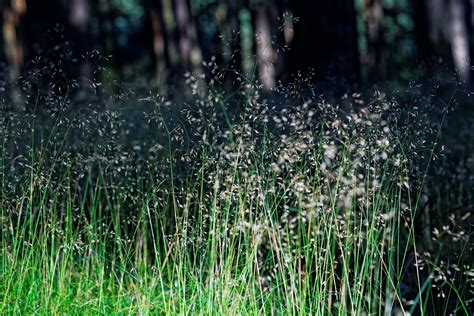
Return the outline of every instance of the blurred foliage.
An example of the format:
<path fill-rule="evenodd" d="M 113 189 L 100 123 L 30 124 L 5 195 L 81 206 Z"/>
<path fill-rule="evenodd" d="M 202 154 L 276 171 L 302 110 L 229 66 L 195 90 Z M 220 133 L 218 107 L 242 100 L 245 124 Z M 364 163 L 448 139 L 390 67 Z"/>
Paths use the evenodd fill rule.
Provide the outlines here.
<path fill-rule="evenodd" d="M 139 25 L 142 21 L 144 17 L 145 13 L 144 9 L 139 1 L 135 0 L 111 0 L 111 3 L 115 9 L 119 11 L 122 14 L 128 17 L 132 25 Z"/>
<path fill-rule="evenodd" d="M 387 53 L 387 71 L 390 79 L 395 80 L 401 79 L 405 81 L 410 79 L 417 74 L 417 68 L 413 67 L 417 58 L 417 51 L 415 38 L 414 34 L 415 26 L 413 7 L 413 2 L 406 0 L 381 0 L 383 8 L 383 17 L 381 26 L 383 30 L 383 40 Z M 362 66 L 362 72 L 366 73 L 368 55 L 370 50 L 367 35 L 367 21 L 364 15 L 368 5 L 369 0 L 355 0 L 357 11 L 357 26 L 359 34 L 358 43 L 359 52 L 361 56 Z"/>
<path fill-rule="evenodd" d="M 297 73 L 289 64 L 299 62 L 304 52 L 289 57 L 295 49 L 295 37 L 292 30 L 306 23 L 308 32 L 302 36 L 310 41 L 312 37 L 319 37 L 317 41 L 302 47 L 314 53 L 314 67 L 336 69 L 339 62 L 348 56 L 334 49 L 342 41 L 346 41 L 344 48 L 356 46 L 360 64 L 353 67 L 364 84 L 381 84 L 391 82 L 406 82 L 420 75 L 419 61 L 423 44 L 418 37 L 420 33 L 428 39 L 428 30 L 423 33 L 422 23 L 415 7 L 429 0 L 410 1 L 406 0 L 341 0 L 337 6 L 323 2 L 279 0 L 228 0 L 77 0 L 69 2 L 57 0 L 44 0 L 49 4 L 58 8 L 57 12 L 51 12 L 47 9 L 32 5 L 35 1 L 7 0 L 3 2 L 3 46 L 1 60 L 11 65 L 10 70 L 17 78 L 24 63 L 36 57 L 34 51 L 49 51 L 35 42 L 42 42 L 37 38 L 45 33 L 41 31 L 32 32 L 32 25 L 39 25 L 49 19 L 47 25 L 56 25 L 49 20 L 57 20 L 57 28 L 65 26 L 68 45 L 78 52 L 74 58 L 79 59 L 84 53 L 82 46 L 87 46 L 87 50 L 95 50 L 115 60 L 105 65 L 117 80 L 132 81 L 155 76 L 157 58 L 165 59 L 168 78 L 188 70 L 200 72 L 198 64 L 207 63 L 214 58 L 226 68 L 233 59 L 235 66 L 242 74 L 258 76 L 258 40 L 261 36 L 257 20 L 262 9 L 269 25 L 265 30 L 272 43 L 268 49 L 273 67 L 277 68 L 275 81 L 286 79 Z M 85 6 L 82 18 L 90 21 L 87 31 L 76 30 L 72 19 L 75 2 Z M 303 19 L 294 11 L 298 5 L 312 12 Z M 326 60 L 321 61 L 323 67 L 316 61 L 327 56 L 334 56 L 333 65 L 327 65 Z M 349 26 L 348 13 L 354 17 L 355 12 L 356 26 Z M 447 61 L 454 58 L 449 48 L 443 57 Z M 370 28 L 376 28 L 376 36 L 369 36 Z M 162 44 L 162 55 L 156 55 L 156 49 Z M 470 8 L 466 4 L 465 13 L 467 23 Z M 17 10 L 17 3 L 24 3 L 21 12 Z M 160 37 L 163 44 L 155 42 Z M 347 31 L 356 27 L 357 32 Z M 324 71 L 315 68 L 317 74 Z M 319 21 L 313 25 L 313 18 Z M 430 52 L 432 47 L 424 48 Z M 192 65 L 192 69 L 183 69 Z"/>

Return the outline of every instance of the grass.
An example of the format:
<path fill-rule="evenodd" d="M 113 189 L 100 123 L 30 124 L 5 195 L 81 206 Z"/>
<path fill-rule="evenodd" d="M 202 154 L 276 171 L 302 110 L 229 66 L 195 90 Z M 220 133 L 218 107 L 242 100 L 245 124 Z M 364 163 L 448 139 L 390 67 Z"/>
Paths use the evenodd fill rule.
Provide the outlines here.
<path fill-rule="evenodd" d="M 70 110 L 65 99 L 58 99 L 59 110 L 53 112 L 50 126 L 39 126 L 43 118 L 38 114 L 5 120 L 2 131 L 1 168 L 0 314 L 140 314 L 179 315 L 183 314 L 388 315 L 399 313 L 441 314 L 439 307 L 462 314 L 469 314 L 469 284 L 465 276 L 470 270 L 464 266 L 435 288 L 434 281 L 441 257 L 420 242 L 417 218 L 424 175 L 414 176 L 422 146 L 428 149 L 430 161 L 435 147 L 411 120 L 405 122 L 418 132 L 414 139 L 403 129 L 402 116 L 384 100 L 373 101 L 362 111 L 347 112 L 327 103 L 312 101 L 291 108 L 273 109 L 261 100 L 248 98 L 252 104 L 233 116 L 224 109 L 229 106 L 228 100 L 213 97 L 200 104 L 204 108 L 188 107 L 177 116 L 168 110 L 166 103 L 148 97 L 145 101 L 148 111 L 116 109 L 86 112 L 85 108 Z M 466 247 L 470 239 L 461 238 L 457 241 Z M 440 293 L 448 293 L 444 300 L 435 296 Z"/>

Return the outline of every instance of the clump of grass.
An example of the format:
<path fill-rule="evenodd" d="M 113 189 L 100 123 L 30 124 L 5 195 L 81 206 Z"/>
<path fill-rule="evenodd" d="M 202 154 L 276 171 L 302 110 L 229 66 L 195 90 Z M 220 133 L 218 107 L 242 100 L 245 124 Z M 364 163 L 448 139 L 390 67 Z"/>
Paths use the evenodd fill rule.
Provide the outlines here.
<path fill-rule="evenodd" d="M 357 95 L 331 101 L 298 97 L 287 103 L 261 98 L 257 84 L 243 87 L 240 97 L 227 97 L 210 88 L 207 93 L 193 96 L 191 104 L 178 105 L 157 96 L 123 100 L 114 100 L 112 105 L 73 104 L 59 95 L 37 95 L 38 109 L 31 114 L 6 112 L 1 126 L 1 211 L 0 310 L 2 314 L 58 313 L 171 314 L 279 314 L 287 315 L 433 313 L 433 304 L 443 299 L 443 309 L 469 313 L 468 290 L 472 267 L 458 263 L 454 273 L 459 278 L 443 277 L 436 251 L 419 243 L 417 216 L 426 168 L 435 147 L 430 140 L 437 129 L 427 125 L 420 107 L 406 107 L 378 92 L 367 103 Z M 432 284 L 440 281 L 450 291 L 441 298 L 431 293 Z M 459 245 L 468 245 L 469 236 L 453 231 Z"/>

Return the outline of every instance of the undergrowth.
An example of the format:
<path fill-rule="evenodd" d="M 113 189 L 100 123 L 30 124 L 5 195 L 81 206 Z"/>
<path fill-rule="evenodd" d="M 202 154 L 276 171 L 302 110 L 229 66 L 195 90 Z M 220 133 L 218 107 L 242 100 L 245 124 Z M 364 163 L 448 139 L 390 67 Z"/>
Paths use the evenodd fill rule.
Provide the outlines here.
<path fill-rule="evenodd" d="M 260 96 L 258 86 L 247 85 L 230 97 L 210 88 L 207 93 L 196 93 L 188 102 L 176 103 L 153 93 L 140 98 L 132 94 L 111 99 L 74 101 L 65 94 L 37 91 L 28 111 L 3 111 L 0 128 L 0 207 L 1 211 L 0 314 L 194 314 L 365 315 L 418 314 L 425 315 L 472 314 L 473 271 L 468 260 L 472 245 L 461 224 L 469 221 L 469 212 L 451 213 L 452 223 L 435 228 L 423 226 L 424 188 L 431 162 L 439 153 L 437 142 L 451 102 L 438 110 L 415 101 L 406 103 L 380 93 L 365 99 L 356 94 L 332 100 L 307 96 L 268 98 Z M 447 245 L 457 253 L 446 260 L 440 248 Z M 439 114 L 435 122 L 426 115 L 434 110 Z"/>

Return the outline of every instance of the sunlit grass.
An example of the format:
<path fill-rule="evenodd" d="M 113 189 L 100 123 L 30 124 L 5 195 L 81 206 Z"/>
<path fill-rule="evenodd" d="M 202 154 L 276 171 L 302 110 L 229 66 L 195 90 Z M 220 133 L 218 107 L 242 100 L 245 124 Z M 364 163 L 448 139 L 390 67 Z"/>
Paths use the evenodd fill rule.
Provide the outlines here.
<path fill-rule="evenodd" d="M 384 117 L 387 104 L 375 105 L 366 112 L 339 115 L 336 108 L 324 103 L 296 107 L 292 110 L 270 111 L 263 105 L 256 105 L 231 121 L 224 110 L 225 124 L 219 125 L 219 116 L 192 110 L 184 113 L 190 127 L 163 114 L 163 104 L 151 100 L 156 109 L 147 128 L 163 137 L 126 147 L 120 127 L 129 124 L 115 112 L 109 112 L 96 138 L 77 140 L 86 150 L 67 147 L 80 133 L 75 115 L 68 119 L 62 110 L 54 114 L 53 127 L 38 132 L 35 116 L 29 117 L 26 132 L 31 143 L 24 152 L 12 153 L 12 140 L 16 139 L 16 122 L 12 121 L 2 130 L 1 245 L 0 314 L 187 314 L 376 315 L 417 311 L 424 315 L 431 301 L 431 278 L 424 272 L 432 270 L 420 254 L 425 245 L 418 245 L 415 221 L 422 181 L 413 176 L 413 147 L 419 144 L 397 129 L 401 121 Z M 464 290 L 445 280 L 454 293 L 457 311 L 467 313 Z M 206 110 L 223 108 L 225 100 L 213 100 Z M 134 149 L 158 155 L 145 158 L 134 154 Z M 94 119 L 93 115 L 80 120 Z"/>

